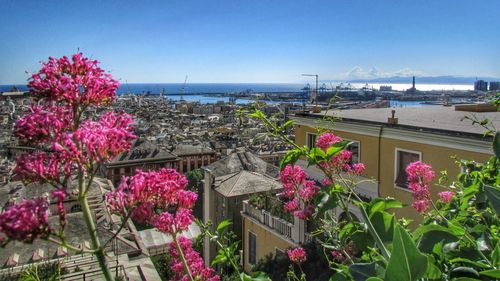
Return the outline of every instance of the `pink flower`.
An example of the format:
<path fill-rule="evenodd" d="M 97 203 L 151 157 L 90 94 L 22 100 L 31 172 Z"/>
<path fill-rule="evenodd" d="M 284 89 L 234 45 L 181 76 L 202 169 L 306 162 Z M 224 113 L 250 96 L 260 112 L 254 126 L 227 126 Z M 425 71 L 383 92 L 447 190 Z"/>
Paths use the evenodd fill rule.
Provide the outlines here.
<path fill-rule="evenodd" d="M 42 197 L 31 200 L 22 200 L 20 203 L 9 206 L 4 212 L 0 214 L 0 232 L 4 233 L 8 239 L 22 241 L 30 243 L 36 238 L 40 237 L 45 238 L 51 231 L 48 222 L 48 212 L 49 203 L 47 199 Z"/>
<path fill-rule="evenodd" d="M 192 222 L 194 218 L 190 209 L 180 209 L 174 214 L 168 213 L 170 212 L 165 212 L 155 217 L 153 225 L 159 230 L 167 234 L 178 233 L 188 229 L 189 226 Z"/>
<path fill-rule="evenodd" d="M 183 236 L 177 238 L 181 249 L 183 253 L 190 272 L 195 280 L 204 281 L 219 281 L 220 278 L 213 269 L 205 267 L 205 264 L 203 260 L 200 256 L 192 247 L 191 241 Z M 189 280 L 180 257 L 177 247 L 173 241 L 169 246 L 169 253 L 172 259 L 171 258 L 170 266 L 174 274 L 172 281 L 185 281 Z"/>
<path fill-rule="evenodd" d="M 410 182 L 414 182 L 419 181 L 427 184 L 431 182 L 435 176 L 435 174 L 431 166 L 424 163 L 420 161 L 416 161 L 408 165 L 406 169 L 406 172 L 408 176 L 408 181 Z"/>
<path fill-rule="evenodd" d="M 333 250 L 332 253 L 331 253 L 334 260 L 334 261 L 338 262 L 342 262 L 346 259 L 345 258 L 341 251 L 337 250 Z"/>
<path fill-rule="evenodd" d="M 284 207 L 287 212 L 292 212 L 294 216 L 296 216 L 304 220 L 308 219 L 314 212 L 314 207 L 309 203 L 312 202 L 319 191 L 318 187 L 314 186 L 314 181 L 307 180 L 307 175 L 303 169 L 299 166 L 287 165 L 280 174 L 280 178 L 284 189 L 283 195 L 287 201 L 284 203 Z M 301 206 L 305 206 L 307 207 L 301 210 Z"/>
<path fill-rule="evenodd" d="M 439 192 L 438 195 L 441 198 L 439 199 L 445 203 L 449 203 L 452 200 L 455 193 L 451 191 L 445 191 L 443 192 Z"/>
<path fill-rule="evenodd" d="M 130 149 L 132 142 L 136 137 L 131 133 L 133 128 L 131 125 L 133 121 L 131 117 L 125 113 L 121 113 L 117 115 L 113 112 L 108 112 L 102 116 L 99 122 L 87 121 L 83 122 L 78 130 L 72 136 L 80 148 L 79 159 L 81 163 L 92 163 L 98 161 L 106 161 L 115 157 L 121 153 Z M 73 145 L 70 143 L 68 149 L 72 149 Z"/>
<path fill-rule="evenodd" d="M 34 153 L 20 155 L 16 160 L 17 164 L 15 170 L 18 175 L 22 177 L 24 181 L 31 182 L 59 182 L 62 175 L 71 173 L 71 162 L 67 154 L 56 152 L 51 153 L 41 152 L 32 152 Z"/>
<path fill-rule="evenodd" d="M 33 145 L 57 140 L 61 134 L 69 129 L 73 119 L 73 113 L 71 107 L 65 106 L 59 106 L 52 104 L 47 105 L 35 105 L 30 107 L 30 113 L 20 118 L 16 123 L 14 129 L 14 135 L 24 142 L 27 142 Z"/>
<path fill-rule="evenodd" d="M 171 234 L 185 230 L 192 222 L 193 218 L 191 209 L 196 202 L 197 196 L 194 192 L 185 190 L 187 186 L 187 180 L 183 175 L 172 169 L 162 169 L 158 171 L 145 172 L 138 170 L 133 177 L 124 177 L 116 190 L 107 194 L 106 199 L 112 212 L 121 214 L 123 215 L 126 209 L 132 212 L 132 216 L 136 221 L 151 223 L 161 231 Z M 163 211 L 158 215 L 156 215 L 154 210 L 158 210 Z"/>
<path fill-rule="evenodd" d="M 300 205 L 299 199 L 297 198 L 295 198 L 290 201 L 286 202 L 284 205 L 285 210 L 288 212 L 292 212 L 298 209 L 299 209 Z"/>
<path fill-rule="evenodd" d="M 63 229 L 67 222 L 66 219 L 66 211 L 64 207 L 63 201 L 67 198 L 67 194 L 65 190 L 63 189 L 58 189 L 51 192 L 53 198 L 57 199 L 57 208 L 59 217 L 59 221 L 61 228 L 62 226 Z"/>
<path fill-rule="evenodd" d="M 416 200 L 412 205 L 418 212 L 422 213 L 426 211 L 428 209 L 430 201 L 428 200 Z"/>
<path fill-rule="evenodd" d="M 316 142 L 316 146 L 320 148 L 325 151 L 326 151 L 334 144 L 342 141 L 342 139 L 340 137 L 336 136 L 331 133 L 324 133 L 318 138 Z"/>
<path fill-rule="evenodd" d="M 90 60 L 81 53 L 73 55 L 71 61 L 65 56 L 58 59 L 50 57 L 48 62 L 43 63 L 41 70 L 37 73 L 33 74 L 28 84 L 31 93 L 38 99 L 44 99 L 48 101 L 64 102 L 73 106 L 78 105 L 99 105 L 103 104 L 108 105 L 115 99 L 115 93 L 119 85 L 118 81 L 114 80 L 111 76 L 98 67 L 99 62 L 95 60 Z"/>
<path fill-rule="evenodd" d="M 408 178 L 408 186 L 411 191 L 412 189 L 412 195 L 414 198 L 414 203 L 411 205 L 419 212 L 424 212 L 428 209 L 430 202 L 430 192 L 429 185 L 433 179 L 435 175 L 434 170 L 433 172 L 432 167 L 420 161 L 411 163 L 407 166 L 406 171 Z"/>
<path fill-rule="evenodd" d="M 333 183 L 331 179 L 327 177 L 323 179 L 321 183 L 321 185 L 325 187 L 328 186 L 332 185 Z"/>
<path fill-rule="evenodd" d="M 342 151 L 335 155 L 328 161 L 325 161 L 318 163 L 325 172 L 327 177 L 332 177 L 332 179 L 336 175 L 342 172 L 352 172 L 352 168 L 349 164 L 350 160 L 351 161 L 352 154 L 353 153 L 347 150 L 342 150 Z M 358 167 L 358 169 L 360 168 L 362 167 Z"/>
<path fill-rule="evenodd" d="M 300 189 L 298 193 L 299 193 L 299 195 L 304 201 L 308 202 L 314 199 L 319 190 L 319 188 L 313 185 L 314 183 L 314 181 L 306 181 L 303 188 Z"/>
<path fill-rule="evenodd" d="M 363 174 L 365 169 L 365 165 L 362 163 L 356 163 L 351 166 L 352 170 L 351 169 L 352 173 L 353 173 L 357 175 L 361 175 Z"/>
<path fill-rule="evenodd" d="M 296 247 L 298 248 L 290 249 L 287 252 L 289 258 L 291 262 L 296 263 L 298 264 L 306 261 L 307 259 L 306 253 L 304 249 L 300 247 Z"/>

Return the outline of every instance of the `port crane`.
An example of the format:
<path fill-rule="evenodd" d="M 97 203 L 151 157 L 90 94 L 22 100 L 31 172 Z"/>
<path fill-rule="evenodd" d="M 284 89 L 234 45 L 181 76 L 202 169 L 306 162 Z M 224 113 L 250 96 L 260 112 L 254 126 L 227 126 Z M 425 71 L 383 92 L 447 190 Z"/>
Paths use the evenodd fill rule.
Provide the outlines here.
<path fill-rule="evenodd" d="M 180 100 L 183 101 L 184 101 L 183 96 L 185 94 L 186 84 L 187 83 L 188 75 L 186 75 L 185 78 L 185 80 L 181 90 L 181 95 Z"/>

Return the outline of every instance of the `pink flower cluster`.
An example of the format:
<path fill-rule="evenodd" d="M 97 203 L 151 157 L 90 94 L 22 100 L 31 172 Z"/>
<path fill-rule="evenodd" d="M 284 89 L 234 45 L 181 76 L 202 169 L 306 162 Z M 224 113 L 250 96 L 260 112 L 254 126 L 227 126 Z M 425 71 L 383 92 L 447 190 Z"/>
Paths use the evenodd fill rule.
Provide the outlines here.
<path fill-rule="evenodd" d="M 57 208 L 59 217 L 59 221 L 61 228 L 64 228 L 67 222 L 66 217 L 66 211 L 64 207 L 64 201 L 67 197 L 67 193 L 65 190 L 61 189 L 57 189 L 51 192 L 51 194 L 53 198 L 57 199 Z"/>
<path fill-rule="evenodd" d="M 43 197 L 30 200 L 22 200 L 20 203 L 9 206 L 4 212 L 0 214 L 0 232 L 4 233 L 7 238 L 11 240 L 23 241 L 30 243 L 36 238 L 41 237 L 43 238 L 48 236 L 51 231 L 48 223 L 49 205 L 48 199 Z"/>
<path fill-rule="evenodd" d="M 316 142 L 316 146 L 326 152 L 328 149 L 329 148 L 334 144 L 342 141 L 343 140 L 339 137 L 331 133 L 325 133 L 321 135 L 320 136 Z"/>
<path fill-rule="evenodd" d="M 194 280 L 205 281 L 219 281 L 220 278 L 213 269 L 209 268 L 205 268 L 203 259 L 200 256 L 192 247 L 191 241 L 183 236 L 177 238 L 181 249 L 184 254 L 185 259 Z M 175 275 L 172 281 L 189 281 L 189 278 L 186 272 L 185 272 L 183 264 L 177 249 L 176 245 L 173 241 L 169 246 L 169 253 L 172 258 L 171 263 L 171 267 Z"/>
<path fill-rule="evenodd" d="M 67 106 L 58 106 L 51 104 L 47 105 L 36 105 L 30 107 L 30 113 L 20 118 L 16 123 L 14 130 L 15 136 L 24 141 L 34 145 L 41 143 L 50 142 L 54 140 L 57 140 L 62 133 L 70 129 L 73 118 L 72 108 Z"/>
<path fill-rule="evenodd" d="M 124 113 L 116 114 L 112 111 L 103 115 L 99 122 L 87 121 L 83 122 L 80 126 L 74 133 L 70 131 L 64 132 L 57 131 L 57 134 L 52 137 L 54 141 L 51 146 L 52 152 L 36 152 L 29 154 L 23 154 L 17 160 L 16 172 L 27 181 L 36 182 L 58 182 L 60 176 L 64 174 L 69 175 L 71 172 L 72 164 L 78 164 L 84 167 L 89 164 L 97 162 L 105 162 L 115 157 L 130 148 L 132 141 L 135 137 L 132 133 L 132 123 L 133 121 L 129 115 Z M 17 127 L 19 131 L 29 131 L 30 123 L 20 124 Z M 52 128 L 58 127 L 48 123 L 37 126 L 40 130 L 44 130 L 41 125 L 46 125 L 46 133 Z M 26 137 L 26 132 L 22 134 Z"/>
<path fill-rule="evenodd" d="M 295 216 L 303 220 L 307 220 L 314 212 L 314 208 L 312 201 L 320 189 L 314 185 L 314 181 L 308 180 L 306 172 L 300 166 L 293 166 L 289 164 L 280 172 L 280 179 L 284 190 L 283 197 L 288 200 L 284 205 L 285 210 L 292 213 Z"/>
<path fill-rule="evenodd" d="M 451 202 L 455 193 L 451 191 L 445 191 L 443 192 L 439 192 L 438 195 L 443 203 L 447 203 Z"/>
<path fill-rule="evenodd" d="M 114 100 L 118 82 L 98 66 L 98 62 L 84 57 L 80 52 L 70 58 L 64 57 L 59 59 L 49 58 L 38 73 L 33 74 L 28 84 L 31 93 L 38 103 L 30 108 L 30 113 L 19 119 L 14 128 L 14 132 L 21 142 L 40 149 L 39 151 L 21 155 L 17 158 L 16 173 L 26 182 L 50 183 L 57 188 L 51 194 L 57 201 L 57 210 L 59 214 L 61 231 L 66 223 L 66 214 L 63 204 L 73 171 L 77 168 L 81 169 L 84 175 L 95 174 L 95 163 L 103 163 L 129 149 L 132 141 L 135 137 L 132 133 L 132 119 L 128 114 L 110 112 L 105 114 L 98 120 L 87 110 L 89 106 L 108 105 Z M 47 203 L 41 199 L 24 201 L 7 209 L 1 214 L 0 229 L 8 238 L 30 242 L 37 237 L 47 235 L 50 231 L 47 222 L 48 210 Z"/>
<path fill-rule="evenodd" d="M 184 176 L 173 169 L 162 169 L 158 171 L 145 172 L 137 170 L 135 175 L 131 177 L 124 177 L 116 190 L 107 194 L 106 197 L 112 211 L 118 213 L 122 214 L 126 211 L 132 212 L 132 218 L 140 222 L 146 222 L 152 224 L 160 230 L 166 233 L 176 233 L 186 229 L 193 222 L 192 208 L 197 200 L 197 194 L 191 191 L 186 191 L 187 181 Z M 160 210 L 164 212 L 156 215 L 155 210 Z"/>
<path fill-rule="evenodd" d="M 27 182 L 48 182 L 59 183 L 61 175 L 69 175 L 71 172 L 71 163 L 67 153 L 57 153 L 35 152 L 30 154 L 21 154 L 16 160 L 17 164 L 15 170 L 15 172 Z"/>
<path fill-rule="evenodd" d="M 411 205 L 419 212 L 424 212 L 428 209 L 430 201 L 430 190 L 429 186 L 435 176 L 435 174 L 431 166 L 419 161 L 411 163 L 407 166 L 406 171 L 408 179 L 408 184 L 409 188 L 412 192 L 414 199 L 414 203 Z"/>
<path fill-rule="evenodd" d="M 353 174 L 360 175 L 364 173 L 365 167 L 363 163 L 358 163 L 350 164 L 352 156 L 352 151 L 344 150 L 339 153 L 335 155 L 328 161 L 321 162 L 320 165 L 326 173 L 327 178 L 331 179 L 335 178 L 335 175 L 341 172 L 344 172 Z M 330 133 L 325 133 L 320 136 L 315 144 L 324 151 L 326 152 L 330 147 L 336 143 L 341 142 L 343 139 Z"/>
<path fill-rule="evenodd" d="M 290 261 L 297 264 L 305 262 L 307 259 L 306 253 L 304 249 L 301 247 L 296 247 L 298 248 L 290 249 L 287 252 Z"/>
<path fill-rule="evenodd" d="M 115 157 L 121 153 L 130 149 L 132 141 L 136 138 L 132 132 L 133 128 L 132 124 L 133 120 L 130 115 L 122 112 L 118 114 L 111 112 L 107 112 L 102 116 L 98 122 L 88 120 L 82 123 L 79 128 L 73 135 L 67 134 L 65 140 L 66 150 L 71 152 L 74 157 L 82 163 L 91 163 L 95 161 L 106 161 Z M 76 139 L 76 143 L 71 141 Z"/>
<path fill-rule="evenodd" d="M 98 66 L 99 62 L 84 57 L 82 53 L 77 53 L 72 56 L 71 60 L 65 56 L 58 59 L 50 57 L 48 62 L 43 63 L 41 70 L 37 73 L 33 74 L 28 84 L 31 93 L 35 95 L 38 99 L 44 99 L 48 101 L 65 102 L 73 107 L 80 105 L 86 106 L 93 105 L 110 104 L 115 98 L 115 93 L 119 85 L 118 81 L 114 80 L 111 76 Z"/>

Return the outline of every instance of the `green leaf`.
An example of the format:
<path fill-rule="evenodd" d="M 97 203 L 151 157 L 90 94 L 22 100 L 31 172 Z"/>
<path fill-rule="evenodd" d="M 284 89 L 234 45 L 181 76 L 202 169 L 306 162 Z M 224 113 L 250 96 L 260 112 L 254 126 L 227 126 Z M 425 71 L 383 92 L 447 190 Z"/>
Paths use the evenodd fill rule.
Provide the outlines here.
<path fill-rule="evenodd" d="M 374 213 L 378 211 L 384 211 L 390 208 L 402 208 L 403 204 L 399 201 L 395 199 L 391 198 L 382 198 L 376 197 L 370 202 L 368 207 L 367 209 L 368 213 L 370 216 Z"/>
<path fill-rule="evenodd" d="M 341 151 L 345 149 L 350 142 L 346 141 L 342 141 L 334 144 L 329 148 L 327 149 L 326 156 L 329 159 Z"/>
<path fill-rule="evenodd" d="M 224 251 L 221 249 L 220 248 L 215 258 L 212 260 L 211 265 L 212 267 L 219 264 L 223 264 L 227 262 L 228 260 L 226 256 Z"/>
<path fill-rule="evenodd" d="M 413 237 L 418 240 L 417 246 L 419 250 L 425 253 L 432 253 L 435 245 L 441 242 L 445 244 L 458 241 L 463 234 L 463 228 L 459 231 L 454 228 L 449 228 L 439 225 L 424 225 L 417 228 L 413 233 Z"/>
<path fill-rule="evenodd" d="M 468 278 L 473 278 L 472 280 L 478 280 L 474 278 L 481 278 L 478 272 L 474 269 L 469 267 L 457 267 L 453 269 L 452 269 L 450 273 L 450 277 L 455 278 L 453 277 Z M 452 279 L 455 280 L 457 279 Z M 469 279 L 464 279 L 467 280 Z"/>
<path fill-rule="evenodd" d="M 500 264 L 500 241 L 499 241 L 494 249 L 491 254 L 491 258 L 492 264 Z"/>
<path fill-rule="evenodd" d="M 495 210 L 498 216 L 500 216 L 500 188 L 491 186 L 489 185 L 484 185 L 484 188 L 486 192 L 488 198 L 492 206 Z"/>
<path fill-rule="evenodd" d="M 295 164 L 298 159 L 304 154 L 302 150 L 300 149 L 292 149 L 294 150 L 289 150 L 281 160 L 280 163 L 280 168 L 281 170 L 285 168 L 288 164 Z"/>
<path fill-rule="evenodd" d="M 219 233 L 226 228 L 232 224 L 233 223 L 229 220 L 226 220 L 222 221 L 222 222 L 218 224 L 217 228 L 217 232 Z"/>
<path fill-rule="evenodd" d="M 315 148 L 311 148 L 310 151 L 309 157 L 313 159 L 317 162 L 323 161 L 326 155 L 325 152 L 321 149 L 317 147 L 313 147 Z"/>
<path fill-rule="evenodd" d="M 491 269 L 493 270 L 489 270 L 481 271 L 480 274 L 485 276 L 495 278 L 500 279 L 500 269 Z"/>
<path fill-rule="evenodd" d="M 383 281 L 383 279 L 376 277 L 371 277 L 367 279 L 365 280 L 367 281 Z"/>
<path fill-rule="evenodd" d="M 475 266 L 481 268 L 488 268 L 490 267 L 486 264 L 478 261 L 473 261 L 469 259 L 460 257 L 452 259 L 448 262 L 453 263 L 463 263 Z"/>
<path fill-rule="evenodd" d="M 266 273 L 262 272 L 253 272 L 249 275 L 243 272 L 240 275 L 240 279 L 243 281 L 272 281 L 267 275 Z"/>
<path fill-rule="evenodd" d="M 373 262 L 371 263 L 355 263 L 350 265 L 349 267 L 349 271 L 355 281 L 364 281 L 371 277 L 375 277 L 377 274 L 376 270 L 376 266 L 377 262 Z"/>
<path fill-rule="evenodd" d="M 295 124 L 295 120 L 291 119 L 286 122 L 285 123 L 282 127 L 284 129 L 286 129 L 291 126 Z"/>
<path fill-rule="evenodd" d="M 425 274 L 425 278 L 431 279 L 433 280 L 437 280 L 441 279 L 442 275 L 442 273 L 440 269 L 436 266 L 436 262 L 433 256 L 431 255 L 427 255 L 428 262 L 427 265 L 427 269 Z"/>
<path fill-rule="evenodd" d="M 339 199 L 337 195 L 332 192 L 330 194 L 325 192 L 321 192 L 317 198 L 321 198 L 317 205 L 318 211 L 319 212 L 316 212 L 318 218 L 323 218 L 325 213 L 329 210 L 333 209 L 338 206 Z"/>
<path fill-rule="evenodd" d="M 423 277 L 427 268 L 427 257 L 418 250 L 414 242 L 406 231 L 399 224 L 394 228 L 393 248 L 389 262 L 386 269 L 384 281 L 412 281 Z"/>
<path fill-rule="evenodd" d="M 256 109 L 256 110 L 248 116 L 251 118 L 258 119 L 260 120 L 265 119 L 265 114 L 261 111 Z"/>
<path fill-rule="evenodd" d="M 376 231 L 383 242 L 387 242 L 392 241 L 394 233 L 395 217 L 393 214 L 390 214 L 384 211 L 378 211 L 373 214 L 370 218 L 371 221 Z"/>
<path fill-rule="evenodd" d="M 382 255 L 386 262 L 390 257 L 390 255 L 385 245 L 378 234 L 370 220 L 370 219 L 366 211 L 364 204 L 360 204 L 359 207 L 360 208 L 363 219 L 366 223 L 368 230 L 372 236 L 382 253 Z"/>
<path fill-rule="evenodd" d="M 494 137 L 493 144 L 493 150 L 495 154 L 495 155 L 499 160 L 500 158 L 500 131 L 497 131 Z"/>
<path fill-rule="evenodd" d="M 345 276 L 344 273 L 338 272 L 335 274 L 331 277 L 330 277 L 329 281 L 350 281 L 351 279 Z"/>

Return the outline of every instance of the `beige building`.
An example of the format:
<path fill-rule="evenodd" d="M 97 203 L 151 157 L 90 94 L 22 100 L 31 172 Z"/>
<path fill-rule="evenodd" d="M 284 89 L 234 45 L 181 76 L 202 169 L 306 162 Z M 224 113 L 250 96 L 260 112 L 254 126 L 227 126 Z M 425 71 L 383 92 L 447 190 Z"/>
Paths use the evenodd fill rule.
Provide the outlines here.
<path fill-rule="evenodd" d="M 365 109 L 354 109 L 329 112 L 342 120 L 334 122 L 323 119 L 324 113 L 312 114 L 296 114 L 293 118 L 297 121 L 296 132 L 296 142 L 300 145 L 314 146 L 317 133 L 316 128 L 323 128 L 331 130 L 337 135 L 353 142 L 352 150 L 355 160 L 365 164 L 366 168 L 363 178 L 374 180 L 369 188 L 372 192 L 382 197 L 391 196 L 411 206 L 413 199 L 406 183 L 406 175 L 405 168 L 409 163 L 420 160 L 429 164 L 433 167 L 437 174 L 432 191 L 433 198 L 437 199 L 437 193 L 444 190 L 437 185 L 439 171 L 447 170 L 450 179 L 454 179 L 460 171 L 456 165 L 454 157 L 461 159 L 470 159 L 480 162 L 484 162 L 493 154 L 491 148 L 491 139 L 483 137 L 484 128 L 477 126 L 472 126 L 470 121 L 462 120 L 464 116 L 474 114 L 478 119 L 490 119 L 496 127 L 500 127 L 500 115 L 496 112 L 475 112 L 459 111 L 452 107 L 431 106 L 427 107 L 411 107 L 395 109 L 394 116 L 391 108 Z M 397 211 L 398 216 L 402 216 L 419 221 L 421 216 L 410 206 L 409 206 Z"/>
<path fill-rule="evenodd" d="M 306 145 L 310 147 L 314 146 L 318 133 L 317 128 L 327 129 L 341 137 L 352 142 L 349 148 L 353 154 L 352 161 L 364 163 L 366 167 L 365 172 L 358 180 L 368 180 L 357 186 L 355 190 L 365 201 L 377 196 L 384 197 L 394 197 L 409 206 L 396 211 L 398 217 L 404 217 L 419 221 L 422 217 L 410 206 L 413 201 L 411 193 L 406 184 L 406 167 L 409 163 L 419 160 L 432 165 L 438 177 L 439 171 L 446 170 L 451 180 L 460 172 L 456 165 L 454 157 L 461 159 L 472 159 L 478 162 L 484 162 L 492 155 L 491 139 L 483 137 L 484 128 L 472 126 L 470 121 L 460 121 L 472 112 L 458 111 L 451 107 L 432 106 L 417 108 L 395 108 L 394 116 L 390 108 L 370 109 L 354 109 L 331 112 L 326 115 L 342 118 L 332 122 L 330 118 L 324 118 L 325 113 L 298 113 L 292 117 L 296 122 L 295 141 L 300 146 Z M 247 202 L 244 202 L 243 215 L 243 262 L 245 271 L 251 271 L 252 266 L 260 259 L 266 256 L 310 240 L 307 225 L 296 219 L 292 222 L 286 223 L 271 214 L 269 210 L 256 208 Z M 473 112 L 479 120 L 488 118 L 496 127 L 500 127 L 500 114 L 496 112 Z M 307 167 L 307 161 L 299 160 L 297 164 L 307 169 L 310 178 L 320 181 L 324 178 L 321 171 L 314 167 Z M 436 184 L 432 188 L 432 197 L 436 200 L 438 192 L 445 190 Z M 358 208 L 354 206 L 349 206 L 350 211 L 356 218 L 361 218 Z M 335 214 L 338 218 L 343 215 L 340 210 L 335 210 Z"/>
<path fill-rule="evenodd" d="M 205 223 L 211 221 L 215 227 L 223 220 L 228 219 L 232 222 L 231 230 L 241 239 L 242 235 L 242 218 L 240 214 L 243 209 L 243 201 L 247 200 L 253 194 L 257 194 L 265 192 L 271 192 L 280 189 L 282 185 L 276 180 L 280 169 L 267 163 L 250 152 L 235 152 L 220 160 L 202 168 L 204 178 L 203 181 L 203 219 Z M 209 242 L 207 238 L 204 247 L 204 259 L 207 264 L 215 257 L 216 249 L 214 244 Z"/>

